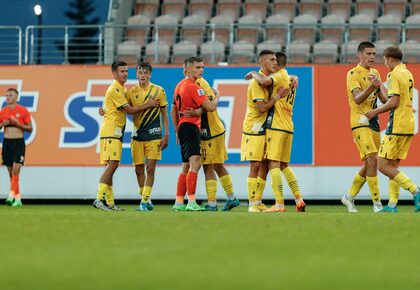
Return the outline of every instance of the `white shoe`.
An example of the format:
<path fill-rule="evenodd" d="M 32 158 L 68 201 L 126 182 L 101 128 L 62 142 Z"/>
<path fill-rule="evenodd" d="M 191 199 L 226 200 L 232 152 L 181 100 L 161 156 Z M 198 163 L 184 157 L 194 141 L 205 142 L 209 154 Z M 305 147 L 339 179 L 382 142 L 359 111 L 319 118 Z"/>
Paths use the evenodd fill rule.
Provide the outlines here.
<path fill-rule="evenodd" d="M 382 206 L 381 202 L 376 202 L 378 203 L 374 203 L 373 206 L 373 212 L 376 213 L 381 212 L 383 210 L 383 206 Z"/>
<path fill-rule="evenodd" d="M 353 212 L 351 213 L 355 212 L 354 213 L 358 212 L 355 206 L 354 201 L 351 201 L 347 199 L 345 195 L 343 195 L 343 197 L 341 199 L 341 203 L 346 206 L 347 206 L 348 212 Z"/>

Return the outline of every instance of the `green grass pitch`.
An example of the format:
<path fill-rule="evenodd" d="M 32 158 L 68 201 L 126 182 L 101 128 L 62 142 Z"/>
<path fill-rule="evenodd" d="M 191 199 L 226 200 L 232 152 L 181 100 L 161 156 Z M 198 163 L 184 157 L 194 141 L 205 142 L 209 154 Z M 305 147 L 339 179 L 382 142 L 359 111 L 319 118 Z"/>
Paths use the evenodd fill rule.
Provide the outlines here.
<path fill-rule="evenodd" d="M 170 206 L 158 205 L 153 212 L 135 212 L 135 205 L 127 205 L 125 212 L 101 212 L 87 205 L 27 205 L 17 209 L 0 206 L 0 290 L 17 289 L 188 289 L 384 289 L 420 289 L 420 215 L 413 212 L 413 206 L 400 206 L 398 214 L 373 214 L 370 206 L 359 206 L 359 214 L 348 214 L 342 206 L 309 206 L 307 213 L 295 213 L 293 207 L 288 207 L 286 213 L 254 214 L 247 213 L 245 205 L 231 212 L 213 212 L 191 213 L 172 212 Z"/>

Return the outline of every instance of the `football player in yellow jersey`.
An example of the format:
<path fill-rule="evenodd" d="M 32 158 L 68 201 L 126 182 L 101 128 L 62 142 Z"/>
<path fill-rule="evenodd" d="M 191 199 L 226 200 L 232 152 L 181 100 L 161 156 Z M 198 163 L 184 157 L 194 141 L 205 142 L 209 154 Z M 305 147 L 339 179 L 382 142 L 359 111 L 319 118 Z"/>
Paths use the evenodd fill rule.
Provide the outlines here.
<path fill-rule="evenodd" d="M 294 128 L 292 117 L 293 111 L 293 107 L 296 95 L 296 90 L 297 82 L 296 77 L 291 77 L 286 70 L 287 60 L 287 56 L 281 52 L 277 52 L 276 57 L 277 65 L 276 72 L 269 76 L 263 76 L 252 72 L 246 76 L 252 77 L 260 84 L 270 88 L 270 97 L 273 98 L 278 94 L 279 90 L 286 89 L 288 90 L 286 95 L 273 105 L 275 106 L 269 110 L 266 125 L 266 157 L 271 178 L 273 192 L 276 200 L 275 205 L 264 211 L 269 212 L 285 212 L 282 182 L 282 174 L 284 175 L 293 193 L 296 205 L 296 211 L 301 212 L 305 211 L 306 205 L 302 198 L 295 173 L 289 166 L 291 151 Z M 266 175 L 259 180 L 263 188 L 265 183 Z"/>
<path fill-rule="evenodd" d="M 390 181 L 396 182 L 401 187 L 411 192 L 414 198 L 415 212 L 420 212 L 420 198 L 419 189 L 417 185 L 399 169 L 400 160 L 406 159 L 413 137 L 415 124 L 413 110 L 413 97 L 414 79 L 412 74 L 402 62 L 403 56 L 402 51 L 397 47 L 387 47 L 383 53 L 385 64 L 389 70 L 387 78 L 388 87 L 387 85 L 388 100 L 383 106 L 368 111 L 365 115 L 370 120 L 384 112 L 390 111 L 388 126 L 385 135 L 382 140 L 379 150 L 378 159 L 378 167 L 381 173 L 389 177 Z M 397 212 L 398 193 L 390 190 L 389 204 L 382 210 L 385 212 Z"/>
<path fill-rule="evenodd" d="M 146 62 L 142 62 L 137 65 L 136 70 L 139 84 L 131 88 L 129 92 L 129 101 L 132 106 L 147 107 L 133 116 L 134 125 L 131 144 L 132 158 L 140 190 L 141 200 L 138 210 L 143 211 L 154 210 L 150 197 L 154 181 L 157 160 L 161 160 L 161 151 L 167 147 L 169 135 L 168 130 L 168 122 L 167 101 L 165 92 L 163 88 L 150 82 L 152 71 L 152 66 Z M 163 136 L 162 133 L 162 127 L 161 120 L 163 124 Z"/>
<path fill-rule="evenodd" d="M 289 89 L 285 89 L 280 91 L 271 98 L 268 88 L 262 86 L 253 78 L 248 86 L 247 95 L 247 112 L 243 124 L 243 131 L 241 143 L 241 161 L 250 161 L 250 170 L 247 181 L 249 205 L 248 212 L 261 212 L 262 210 L 258 206 L 256 196 L 258 189 L 258 177 L 265 174 L 262 172 L 267 165 L 264 165 L 266 145 L 265 139 L 267 115 L 268 112 L 280 98 L 288 94 Z M 277 62 L 275 52 L 268 50 L 262 50 L 259 55 L 259 59 L 260 69 L 259 74 L 268 76 L 275 72 L 277 67 Z"/>
<path fill-rule="evenodd" d="M 106 165 L 105 169 L 99 181 L 97 196 L 93 204 L 95 208 L 108 211 L 117 211 L 121 209 L 114 204 L 114 195 L 112 185 L 113 176 L 120 163 L 122 148 L 122 140 L 124 132 L 126 119 L 126 113 L 133 114 L 140 112 L 142 108 L 129 106 L 127 99 L 127 91 L 124 85 L 127 80 L 128 74 L 128 68 L 125 62 L 117 60 L 111 66 L 112 72 L 114 77 L 114 81 L 109 87 L 106 93 L 104 101 L 104 120 L 100 128 L 100 159 L 101 163 Z M 102 201 L 105 197 L 107 205 L 106 207 Z"/>
<path fill-rule="evenodd" d="M 377 170 L 377 154 L 380 143 L 380 130 L 378 116 L 369 120 L 364 116 L 366 112 L 377 107 L 377 98 L 383 103 L 387 102 L 386 89 L 382 83 L 380 75 L 378 71 L 372 67 L 374 63 L 376 52 L 375 46 L 370 42 L 361 42 L 358 47 L 358 56 L 360 61 L 358 65 L 350 70 L 347 74 L 346 80 L 347 84 L 347 93 L 350 109 L 350 122 L 354 141 L 359 152 L 361 160 L 363 161 L 363 166 L 354 177 L 353 182 L 347 193 L 341 197 L 341 201 L 347 208 L 349 212 L 358 212 L 353 202 L 356 196 L 367 180 L 372 199 L 374 212 L 380 212 L 382 208 L 378 183 Z M 399 186 L 395 183 L 397 190 L 399 190 Z"/>

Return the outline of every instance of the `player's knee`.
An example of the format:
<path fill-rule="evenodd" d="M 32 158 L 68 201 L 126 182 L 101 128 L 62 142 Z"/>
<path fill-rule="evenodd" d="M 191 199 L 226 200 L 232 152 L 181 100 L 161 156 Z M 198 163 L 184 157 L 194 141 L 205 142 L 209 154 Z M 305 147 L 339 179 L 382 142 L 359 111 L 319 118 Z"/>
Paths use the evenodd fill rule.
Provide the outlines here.
<path fill-rule="evenodd" d="M 136 165 L 138 166 L 135 166 L 135 172 L 137 176 L 141 176 L 144 175 L 144 166 L 140 165 Z"/>
<path fill-rule="evenodd" d="M 366 164 L 368 168 L 377 168 L 378 164 L 377 158 L 376 155 L 369 155 L 366 159 Z"/>
<path fill-rule="evenodd" d="M 155 172 L 155 165 L 148 165 L 146 168 L 147 175 L 150 176 L 154 176 Z"/>

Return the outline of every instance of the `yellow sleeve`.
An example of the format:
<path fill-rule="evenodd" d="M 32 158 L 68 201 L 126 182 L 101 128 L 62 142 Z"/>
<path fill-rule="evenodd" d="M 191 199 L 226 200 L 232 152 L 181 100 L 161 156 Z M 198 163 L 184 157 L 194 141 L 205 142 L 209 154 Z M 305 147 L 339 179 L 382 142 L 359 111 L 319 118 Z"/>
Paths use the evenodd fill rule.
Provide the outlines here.
<path fill-rule="evenodd" d="M 389 97 L 396 96 L 400 96 L 400 89 L 399 82 L 394 73 L 389 73 L 387 83 L 387 89 L 388 95 Z"/>
<path fill-rule="evenodd" d="M 350 71 L 347 75 L 347 87 L 351 93 L 353 90 L 357 88 L 361 89 L 362 87 L 356 75 L 353 71 Z"/>
<path fill-rule="evenodd" d="M 166 107 L 168 104 L 165 91 L 162 87 L 159 87 L 159 93 L 160 107 Z"/>
<path fill-rule="evenodd" d="M 251 87 L 252 101 L 254 102 L 261 101 L 265 101 L 267 98 L 267 96 L 263 88 L 257 81 L 253 80 L 251 82 Z"/>
<path fill-rule="evenodd" d="M 283 78 L 281 74 L 277 72 L 273 74 L 270 77 L 272 78 L 273 86 L 273 87 L 276 86 L 281 86 L 281 85 Z"/>
<path fill-rule="evenodd" d="M 126 105 L 128 102 L 124 93 L 120 93 L 115 90 L 115 89 L 110 92 L 111 95 L 110 98 L 114 104 L 117 108 L 120 108 Z"/>

